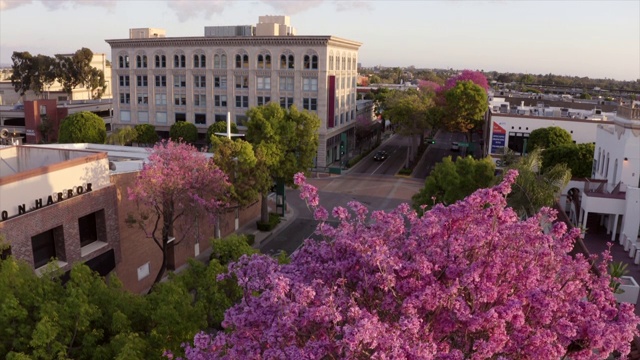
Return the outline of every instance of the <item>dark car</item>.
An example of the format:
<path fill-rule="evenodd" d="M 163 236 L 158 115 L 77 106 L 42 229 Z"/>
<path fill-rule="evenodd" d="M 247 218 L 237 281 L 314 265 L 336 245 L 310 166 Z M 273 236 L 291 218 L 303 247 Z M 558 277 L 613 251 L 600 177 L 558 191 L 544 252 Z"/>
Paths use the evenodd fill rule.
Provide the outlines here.
<path fill-rule="evenodd" d="M 452 142 L 451 149 L 451 151 L 458 151 L 460 150 L 459 143 L 457 142 Z"/>
<path fill-rule="evenodd" d="M 388 158 L 388 153 L 385 151 L 379 151 L 374 154 L 373 159 L 376 161 L 382 161 Z"/>

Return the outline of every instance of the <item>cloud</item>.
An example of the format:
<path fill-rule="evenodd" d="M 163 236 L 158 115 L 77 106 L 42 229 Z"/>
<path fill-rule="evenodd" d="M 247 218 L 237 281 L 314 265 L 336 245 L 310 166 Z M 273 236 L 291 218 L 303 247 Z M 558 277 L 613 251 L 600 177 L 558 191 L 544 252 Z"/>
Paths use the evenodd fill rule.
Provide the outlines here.
<path fill-rule="evenodd" d="M 319 6 L 325 1 L 321 0 L 294 1 L 281 0 L 262 0 L 263 3 L 270 6 L 276 10 L 281 12 L 281 15 L 292 15 L 306 11 Z"/>
<path fill-rule="evenodd" d="M 0 10 L 4 11 L 19 7 L 21 6 L 30 4 L 33 1 L 29 0 L 0 0 Z"/>
<path fill-rule="evenodd" d="M 203 1 L 183 0 L 168 0 L 167 3 L 168 7 L 174 11 L 181 22 L 188 20 L 195 17 L 202 17 L 207 18 L 216 13 L 222 13 L 229 4 L 234 4 L 230 1 L 216 0 Z"/>
<path fill-rule="evenodd" d="M 363 10 L 369 11 L 374 9 L 370 1 L 353 1 L 337 0 L 334 1 L 337 11 Z"/>

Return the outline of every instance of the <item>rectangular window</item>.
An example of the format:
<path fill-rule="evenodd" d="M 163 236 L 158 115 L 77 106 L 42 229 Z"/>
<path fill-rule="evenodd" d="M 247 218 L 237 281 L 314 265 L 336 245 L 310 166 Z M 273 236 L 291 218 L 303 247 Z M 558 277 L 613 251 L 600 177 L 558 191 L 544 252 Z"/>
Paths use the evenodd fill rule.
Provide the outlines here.
<path fill-rule="evenodd" d="M 236 125 L 239 126 L 246 126 L 247 120 L 248 122 L 248 117 L 245 115 L 236 115 Z"/>
<path fill-rule="evenodd" d="M 202 75 L 194 75 L 194 87 L 199 88 L 205 88 L 206 86 L 206 76 Z"/>
<path fill-rule="evenodd" d="M 185 122 L 186 120 L 186 114 L 184 113 L 175 113 L 175 122 Z"/>
<path fill-rule="evenodd" d="M 161 124 L 166 124 L 167 122 L 167 113 L 165 112 L 156 112 L 155 122 Z"/>
<path fill-rule="evenodd" d="M 144 93 L 141 93 L 137 95 L 137 103 L 140 104 L 148 104 L 148 94 Z"/>
<path fill-rule="evenodd" d="M 294 89 L 294 78 L 292 77 L 280 77 L 280 83 L 279 88 L 280 90 L 289 91 L 293 91 Z"/>
<path fill-rule="evenodd" d="M 78 219 L 79 232 L 80 242 L 81 247 L 88 245 L 98 240 L 98 233 L 95 213 L 91 213 Z"/>
<path fill-rule="evenodd" d="M 166 75 L 156 75 L 155 78 L 155 86 L 158 87 L 166 87 Z"/>
<path fill-rule="evenodd" d="M 227 115 L 225 114 L 215 114 L 215 119 L 214 117 L 215 122 L 217 122 L 224 121 L 226 124 Z"/>
<path fill-rule="evenodd" d="M 126 111 L 122 110 L 121 112 L 120 110 L 120 121 L 123 122 L 130 122 L 131 120 L 131 116 L 130 111 Z"/>
<path fill-rule="evenodd" d="M 144 111 L 145 112 L 138 112 L 138 122 L 141 123 L 148 123 L 149 121 L 149 117 L 148 112 Z"/>
<path fill-rule="evenodd" d="M 206 125 L 206 114 L 196 113 L 195 116 L 195 124 L 198 125 Z"/>
<path fill-rule="evenodd" d="M 167 95 L 165 94 L 160 94 L 156 93 L 155 96 L 155 104 L 158 105 L 166 105 L 167 103 Z"/>
<path fill-rule="evenodd" d="M 257 104 L 258 106 L 262 106 L 268 104 L 271 100 L 269 96 L 258 96 L 257 99 Z"/>
<path fill-rule="evenodd" d="M 126 87 L 130 86 L 130 79 L 128 75 L 123 75 L 119 76 L 119 85 L 122 87 Z"/>
<path fill-rule="evenodd" d="M 194 94 L 194 106 L 199 107 L 206 107 L 206 95 L 204 94 Z"/>
<path fill-rule="evenodd" d="M 148 79 L 147 75 L 138 75 L 137 78 L 137 86 L 140 87 L 147 87 L 148 85 Z"/>
<path fill-rule="evenodd" d="M 39 268 L 45 265 L 53 258 L 57 258 L 59 257 L 56 251 L 55 236 L 55 229 L 51 229 L 41 233 L 31 238 L 32 247 L 34 260 L 34 268 Z"/>
<path fill-rule="evenodd" d="M 257 77 L 257 89 L 260 90 L 269 90 L 271 89 L 270 78 L 271 77 Z"/>
<path fill-rule="evenodd" d="M 129 104 L 130 102 L 130 94 L 128 93 L 120 93 L 119 95 L 120 99 L 120 103 L 125 104 Z"/>
<path fill-rule="evenodd" d="M 186 76 L 184 75 L 174 75 L 174 87 L 180 87 L 182 88 L 186 87 Z"/>
<path fill-rule="evenodd" d="M 280 106 L 283 108 L 289 108 L 292 104 L 293 106 L 293 97 L 280 97 Z"/>
<path fill-rule="evenodd" d="M 303 91 L 317 91 L 318 89 L 318 79 L 316 78 L 303 78 Z"/>
<path fill-rule="evenodd" d="M 226 89 L 227 87 L 227 77 L 225 76 L 218 76 L 214 77 L 214 86 L 215 88 Z"/>
<path fill-rule="evenodd" d="M 174 94 L 174 105 L 182 106 L 186 106 L 186 95 L 184 94 Z"/>
<path fill-rule="evenodd" d="M 239 108 L 248 108 L 248 96 L 236 96 L 236 107 Z"/>
<path fill-rule="evenodd" d="M 248 76 L 244 75 L 236 75 L 235 78 L 235 87 L 238 88 L 243 88 L 245 89 L 249 87 L 248 84 Z"/>
<path fill-rule="evenodd" d="M 226 107 L 227 105 L 227 96 L 225 95 L 215 95 L 214 98 L 214 105 L 217 107 Z"/>
<path fill-rule="evenodd" d="M 315 98 L 304 98 L 303 101 L 303 108 L 307 110 L 313 111 L 317 111 L 317 99 Z"/>

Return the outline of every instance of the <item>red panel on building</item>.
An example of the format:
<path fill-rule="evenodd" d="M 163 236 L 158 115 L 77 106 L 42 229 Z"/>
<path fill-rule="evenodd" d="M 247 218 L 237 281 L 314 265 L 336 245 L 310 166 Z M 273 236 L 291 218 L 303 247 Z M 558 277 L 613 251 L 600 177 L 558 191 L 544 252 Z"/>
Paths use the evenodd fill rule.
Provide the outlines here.
<path fill-rule="evenodd" d="M 328 105 L 327 114 L 327 128 L 332 128 L 336 125 L 334 124 L 335 112 L 335 75 L 329 76 L 327 101 Z"/>

